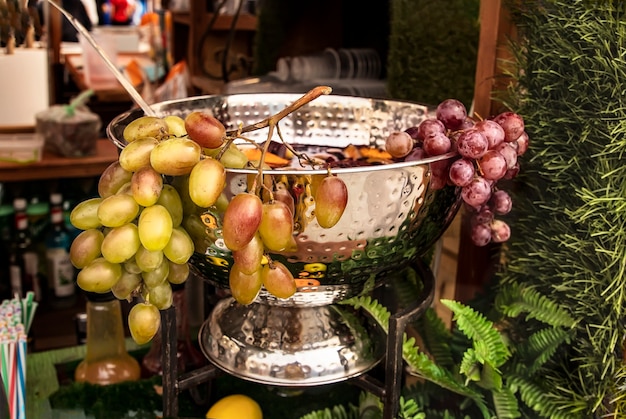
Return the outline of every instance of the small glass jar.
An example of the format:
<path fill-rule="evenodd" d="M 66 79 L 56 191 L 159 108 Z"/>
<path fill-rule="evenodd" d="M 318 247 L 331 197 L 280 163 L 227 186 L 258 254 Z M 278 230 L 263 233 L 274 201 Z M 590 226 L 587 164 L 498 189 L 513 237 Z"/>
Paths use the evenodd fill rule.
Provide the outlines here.
<path fill-rule="evenodd" d="M 141 370 L 138 361 L 127 353 L 126 348 L 120 301 L 111 293 L 99 294 L 87 293 L 87 330 L 86 353 L 85 357 L 78 366 L 75 372 L 75 381 L 104 385 L 113 384 L 125 381 L 134 381 L 140 378 Z"/>

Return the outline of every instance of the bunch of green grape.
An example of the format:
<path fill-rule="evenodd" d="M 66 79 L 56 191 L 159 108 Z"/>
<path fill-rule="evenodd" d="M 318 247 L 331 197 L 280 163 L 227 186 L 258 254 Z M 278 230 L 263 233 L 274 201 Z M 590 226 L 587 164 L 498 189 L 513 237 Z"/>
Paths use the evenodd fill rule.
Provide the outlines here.
<path fill-rule="evenodd" d="M 296 282 L 287 267 L 269 257 L 268 251 L 284 251 L 296 245 L 293 235 L 293 210 L 272 192 L 273 185 L 263 185 L 255 180 L 249 191 L 235 196 L 230 202 L 224 202 L 223 192 L 226 180 L 226 168 L 255 167 L 235 145 L 221 122 L 207 113 L 193 112 L 183 118 L 174 115 L 163 117 L 143 116 L 131 122 L 122 133 L 127 144 L 121 151 L 118 159 L 103 172 L 98 183 L 98 196 L 81 202 L 71 211 L 70 222 L 82 231 L 73 242 L 70 251 L 71 261 L 78 270 L 77 283 L 82 290 L 99 293 L 112 292 L 117 298 L 130 300 L 139 297 L 142 301 L 132 306 L 128 319 L 129 327 L 133 339 L 140 344 L 149 342 L 160 328 L 160 311 L 169 308 L 173 302 L 172 285 L 184 283 L 189 273 L 188 262 L 196 247 L 190 231 L 195 228 L 193 217 L 217 204 L 224 207 L 222 233 L 226 246 L 232 251 L 234 262 L 230 269 L 229 284 L 233 296 L 240 304 L 251 304 L 262 287 L 278 298 L 288 298 L 296 292 Z M 317 187 L 316 208 L 318 222 L 323 227 L 332 227 L 339 220 L 347 202 L 347 190 L 340 178 L 328 174 Z M 264 178 L 259 169 L 257 179 Z"/>

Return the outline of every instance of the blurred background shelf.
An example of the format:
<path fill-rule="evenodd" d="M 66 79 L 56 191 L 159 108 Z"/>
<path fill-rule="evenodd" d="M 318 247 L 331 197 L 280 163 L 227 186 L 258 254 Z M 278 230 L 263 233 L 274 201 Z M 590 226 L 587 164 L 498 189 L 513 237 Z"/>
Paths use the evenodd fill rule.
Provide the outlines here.
<path fill-rule="evenodd" d="M 118 150 L 114 144 L 108 140 L 100 138 L 97 142 L 97 151 L 93 156 L 89 156 L 78 158 L 71 158 L 63 157 L 50 153 L 44 151 L 43 156 L 41 161 L 33 163 L 25 164 L 5 162 L 0 161 L 0 182 L 11 182 L 30 181 L 57 178 L 75 178 L 99 176 L 104 170 L 108 166 L 118 158 Z"/>

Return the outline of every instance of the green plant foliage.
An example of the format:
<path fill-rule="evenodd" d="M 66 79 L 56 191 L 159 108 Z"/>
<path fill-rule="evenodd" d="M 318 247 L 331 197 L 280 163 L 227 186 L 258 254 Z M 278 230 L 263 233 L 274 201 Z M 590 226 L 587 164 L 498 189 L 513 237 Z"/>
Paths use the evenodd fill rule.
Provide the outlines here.
<path fill-rule="evenodd" d="M 498 310 L 503 314 L 510 317 L 516 317 L 523 313 L 527 314 L 525 320 L 536 319 L 555 327 L 559 326 L 570 327 L 574 326 L 574 319 L 571 317 L 566 308 L 556 303 L 546 296 L 534 289 L 526 287 L 522 287 L 515 283 L 502 288 L 496 297 L 495 304 Z"/>
<path fill-rule="evenodd" d="M 475 349 L 477 353 L 477 357 L 480 362 L 487 363 L 497 368 L 505 362 L 510 355 L 509 351 L 501 335 L 494 327 L 493 323 L 485 318 L 482 314 L 475 311 L 470 307 L 464 305 L 458 302 L 444 299 L 441 303 L 453 311 L 457 327 L 469 338 L 475 343 Z"/>
<path fill-rule="evenodd" d="M 508 107 L 524 116 L 531 143 L 513 194 L 514 209 L 511 214 L 512 238 L 505 250 L 506 265 L 499 276 L 503 294 L 507 288 L 519 284 L 559 304 L 559 311 L 567 310 L 572 321 L 561 326 L 573 328 L 563 338 L 565 344 L 549 358 L 546 354 L 529 365 L 541 372 L 542 382 L 527 379 L 525 388 L 536 388 L 535 393 L 541 402 L 531 404 L 538 409 L 546 399 L 551 407 L 537 410 L 544 417 L 621 417 L 626 415 L 623 404 L 626 389 L 623 378 L 624 311 L 626 307 L 626 164 L 626 109 L 623 93 L 626 89 L 626 10 L 623 2 L 571 0 L 515 2 L 512 13 L 519 29 L 520 39 L 510 45 L 519 72 L 512 75 L 515 81 L 510 90 L 499 95 Z M 517 332 L 529 336 L 540 332 L 544 325 L 527 321 Z M 549 339 L 556 345 L 560 336 L 543 332 L 536 340 Z M 536 307 L 526 312 L 535 316 L 540 312 Z"/>

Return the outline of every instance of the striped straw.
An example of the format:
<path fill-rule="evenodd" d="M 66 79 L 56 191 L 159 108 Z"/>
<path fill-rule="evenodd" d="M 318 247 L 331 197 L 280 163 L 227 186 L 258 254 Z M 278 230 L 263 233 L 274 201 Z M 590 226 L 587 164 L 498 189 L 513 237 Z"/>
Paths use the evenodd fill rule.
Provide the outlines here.
<path fill-rule="evenodd" d="M 21 419 L 26 419 L 26 363 L 27 345 L 26 334 L 20 334 L 17 344 L 17 401 L 17 412 L 16 418 Z"/>
<path fill-rule="evenodd" d="M 10 411 L 11 419 L 17 419 L 17 414 L 18 396 L 16 386 L 17 377 L 16 358 L 16 342 L 13 340 L 8 343 L 9 351 L 9 407 Z"/>

